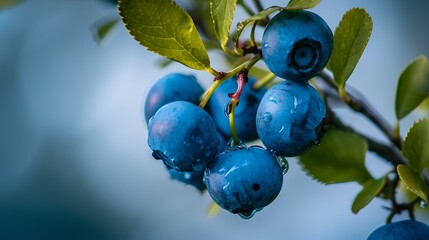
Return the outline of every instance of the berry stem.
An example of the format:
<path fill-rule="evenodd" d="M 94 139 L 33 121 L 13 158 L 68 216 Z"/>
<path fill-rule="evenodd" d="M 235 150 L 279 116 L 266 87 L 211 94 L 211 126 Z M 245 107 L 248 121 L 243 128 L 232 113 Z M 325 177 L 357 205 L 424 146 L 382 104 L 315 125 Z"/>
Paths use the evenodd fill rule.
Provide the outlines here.
<path fill-rule="evenodd" d="M 241 64 L 228 72 L 218 72 L 212 69 L 216 74 L 217 75 L 213 74 L 215 77 L 214 82 L 206 91 L 201 98 L 200 102 L 199 107 L 204 109 L 207 103 L 214 92 L 217 88 L 219 86 L 226 80 L 244 70 L 248 70 L 261 59 L 261 55 L 257 54 L 251 59 Z"/>
<path fill-rule="evenodd" d="M 228 107 L 229 121 L 231 130 L 231 134 L 234 141 L 234 144 L 239 145 L 240 141 L 238 137 L 238 136 L 235 125 L 235 109 L 239 102 L 243 89 L 245 85 L 248 81 L 248 71 L 249 70 L 245 69 L 238 74 L 236 81 L 237 81 L 237 89 L 235 93 L 229 93 L 228 95 L 231 99 L 230 104 L 229 102 Z"/>
<path fill-rule="evenodd" d="M 260 1 L 261 0 L 253 0 L 253 2 L 256 7 L 258 11 L 262 11 L 264 9 Z"/>
<path fill-rule="evenodd" d="M 234 120 L 235 109 L 238 103 L 236 100 L 232 99 L 228 106 L 229 116 L 228 114 L 231 131 L 231 135 L 233 139 L 235 145 L 239 145 L 240 142 L 238 136 L 235 125 L 235 118 Z"/>
<path fill-rule="evenodd" d="M 247 5 L 246 4 L 243 0 L 238 0 L 237 4 L 241 6 L 249 16 L 251 16 L 255 15 L 255 12 Z"/>

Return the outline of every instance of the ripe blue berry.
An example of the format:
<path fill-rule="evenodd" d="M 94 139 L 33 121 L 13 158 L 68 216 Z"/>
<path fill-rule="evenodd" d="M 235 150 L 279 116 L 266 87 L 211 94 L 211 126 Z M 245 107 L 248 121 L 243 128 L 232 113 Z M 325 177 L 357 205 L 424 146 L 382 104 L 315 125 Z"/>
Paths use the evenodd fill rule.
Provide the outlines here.
<path fill-rule="evenodd" d="M 263 58 L 268 68 L 276 75 L 282 78 L 295 81 L 305 81 L 317 75 L 326 65 L 332 52 L 333 44 L 333 34 L 329 27 L 321 17 L 314 13 L 302 10 L 298 11 L 292 11 L 284 10 L 277 14 L 268 24 L 263 34 L 262 43 L 262 50 Z"/>
<path fill-rule="evenodd" d="M 249 148 L 245 147 L 233 147 L 218 155 L 213 162 L 211 162 L 206 170 L 204 180 L 207 186 L 207 189 L 213 200 L 221 207 L 233 213 L 240 214 L 243 218 L 248 218 L 252 217 L 254 213 L 271 203 L 277 196 L 281 190 L 283 177 L 282 170 L 275 156 L 268 151 L 260 147 L 253 146 Z"/>
<path fill-rule="evenodd" d="M 267 148 L 275 152 L 276 155 L 283 156 L 297 156 L 304 152 L 319 141 L 320 131 L 326 114 L 326 110 L 324 102 L 319 93 L 307 83 L 295 82 L 287 80 L 276 85 L 269 89 L 262 99 L 258 109 L 256 120 L 257 130 L 261 140 Z"/>
<path fill-rule="evenodd" d="M 148 127 L 148 143 L 153 152 L 153 156 L 157 159 L 162 159 L 167 167 L 174 168 L 180 171 L 203 171 L 207 163 L 214 159 L 218 151 L 219 141 L 215 125 L 208 113 L 194 104 L 183 101 L 176 101 L 167 104 L 160 108 L 153 117 L 149 120 Z"/>
<path fill-rule="evenodd" d="M 429 239 L 429 226 L 423 223 L 413 220 L 404 220 L 384 225 L 376 229 L 368 236 L 367 240 L 425 240 Z"/>
<path fill-rule="evenodd" d="M 166 167 L 167 170 L 171 178 L 174 180 L 193 186 L 200 191 L 205 191 L 206 187 L 205 183 L 203 182 L 204 172 L 205 169 L 202 171 L 182 172 L 175 169 Z M 218 137 L 220 142 L 219 145 L 218 150 L 218 154 L 224 151 L 226 147 L 227 143 L 227 141 L 218 131 Z"/>
<path fill-rule="evenodd" d="M 169 74 L 156 81 L 147 94 L 145 99 L 144 108 L 144 117 L 147 124 L 150 118 L 154 115 L 159 108 L 168 103 L 175 101 L 185 101 L 197 104 L 200 97 L 204 92 L 203 88 L 199 84 L 196 78 L 192 75 L 188 75 L 177 73 Z"/>
<path fill-rule="evenodd" d="M 255 90 L 250 87 L 257 81 L 249 76 L 248 82 L 244 87 L 241 95 L 239 104 L 235 110 L 235 118 L 237 134 L 244 141 L 250 141 L 258 139 L 255 121 L 256 113 L 259 103 L 266 91 L 266 89 L 261 89 Z M 223 84 L 219 86 L 211 97 L 207 105 L 207 110 L 212 117 L 219 131 L 226 136 L 231 136 L 231 131 L 228 117 L 225 114 L 225 108 L 231 99 L 228 97 L 228 93 L 234 93 L 237 89 L 236 76 L 225 81 Z"/>

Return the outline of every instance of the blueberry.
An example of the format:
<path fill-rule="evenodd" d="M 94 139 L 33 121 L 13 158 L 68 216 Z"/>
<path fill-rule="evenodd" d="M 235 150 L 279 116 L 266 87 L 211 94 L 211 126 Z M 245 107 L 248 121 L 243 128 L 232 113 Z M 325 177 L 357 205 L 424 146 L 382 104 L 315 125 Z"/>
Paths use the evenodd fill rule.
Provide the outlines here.
<path fill-rule="evenodd" d="M 203 171 L 183 172 L 177 170 L 173 168 L 168 168 L 169 167 L 166 168 L 169 173 L 171 178 L 177 181 L 185 183 L 186 185 L 190 185 L 201 191 L 205 191 L 206 187 L 205 183 L 203 182 L 204 172 L 205 168 Z M 226 147 L 227 141 L 220 133 L 218 133 L 218 137 L 220 142 L 219 144 L 218 153 L 219 153 L 224 151 Z"/>
<path fill-rule="evenodd" d="M 429 239 L 429 226 L 421 222 L 413 220 L 404 220 L 384 225 L 376 229 L 368 236 L 367 240 L 425 240 Z"/>
<path fill-rule="evenodd" d="M 292 11 L 284 10 L 277 14 L 268 24 L 263 34 L 262 43 L 262 50 L 263 58 L 268 68 L 276 75 L 282 78 L 295 81 L 305 81 L 317 75 L 326 65 L 332 52 L 333 44 L 333 34 L 329 27 L 321 17 L 314 13 L 302 10 L 298 11 Z"/>
<path fill-rule="evenodd" d="M 275 156 L 268 151 L 258 146 L 253 146 L 249 148 L 231 148 L 220 154 L 208 166 L 206 170 L 204 180 L 207 186 L 207 190 L 214 201 L 223 208 L 233 213 L 239 214 L 245 218 L 250 218 L 257 211 L 271 203 L 277 196 L 281 190 L 283 177 L 282 170 Z"/>
<path fill-rule="evenodd" d="M 153 152 L 153 157 L 157 159 L 163 160 L 167 167 L 174 168 L 180 171 L 203 171 L 207 163 L 213 160 L 218 151 L 219 141 L 215 125 L 211 117 L 202 109 L 191 103 L 183 101 L 176 101 L 167 104 L 160 108 L 153 117 L 149 120 L 148 127 L 148 143 Z"/>
<path fill-rule="evenodd" d="M 326 113 L 325 104 L 319 93 L 307 83 L 295 82 L 287 80 L 276 85 L 269 89 L 262 99 L 258 109 L 256 120 L 257 130 L 260 138 L 266 147 L 275 152 L 276 155 L 283 156 L 297 156 L 309 149 L 310 147 L 319 142 L 321 128 L 323 124 Z"/>
<path fill-rule="evenodd" d="M 150 118 L 154 115 L 159 108 L 168 103 L 175 101 L 185 101 L 197 104 L 200 97 L 204 92 L 203 88 L 198 83 L 196 78 L 192 75 L 188 75 L 177 73 L 169 74 L 156 81 L 147 94 L 145 99 L 144 108 L 144 117 L 147 124 Z"/>
<path fill-rule="evenodd" d="M 267 90 L 263 88 L 256 90 L 250 87 L 257 81 L 249 76 L 248 82 L 244 87 L 241 95 L 239 104 L 236 108 L 235 113 L 235 123 L 238 136 L 244 141 L 250 141 L 258 139 L 255 121 L 256 113 L 259 103 L 266 91 Z M 236 91 L 237 87 L 236 77 L 232 77 L 219 86 L 211 97 L 207 105 L 206 111 L 207 110 L 214 120 L 216 125 L 220 132 L 226 136 L 231 136 L 231 132 L 230 128 L 229 119 L 225 114 L 225 109 L 230 100 L 227 93 L 233 93 Z"/>

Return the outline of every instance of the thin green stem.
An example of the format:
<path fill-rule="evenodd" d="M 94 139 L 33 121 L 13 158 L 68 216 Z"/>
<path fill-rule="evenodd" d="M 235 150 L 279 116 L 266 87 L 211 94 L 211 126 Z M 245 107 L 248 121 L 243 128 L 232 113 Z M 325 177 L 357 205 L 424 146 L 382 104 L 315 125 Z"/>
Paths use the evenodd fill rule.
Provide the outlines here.
<path fill-rule="evenodd" d="M 206 90 L 201 99 L 199 106 L 201 108 L 205 108 L 206 105 L 212 95 L 217 88 L 219 86 L 226 80 L 246 69 L 248 70 L 261 59 L 261 55 L 255 55 L 253 58 L 243 63 L 226 73 L 222 72 L 220 73 L 216 71 L 211 68 L 216 74 L 217 75 L 213 74 L 215 76 L 215 80 L 213 84 Z"/>
<path fill-rule="evenodd" d="M 235 109 L 238 103 L 239 102 L 234 99 L 232 99 L 229 106 L 230 113 L 229 114 L 229 120 L 231 132 L 231 135 L 233 139 L 235 145 L 239 145 L 240 141 L 238 137 L 238 136 L 235 125 L 235 117 L 234 119 L 235 113 Z"/>
<path fill-rule="evenodd" d="M 252 27 L 250 35 L 250 46 L 254 48 L 257 48 L 258 47 L 256 42 L 255 39 L 255 32 L 258 21 L 255 21 Z"/>
<path fill-rule="evenodd" d="M 238 6 L 239 5 L 243 8 L 248 15 L 251 16 L 255 15 L 255 12 L 248 6 L 247 5 L 243 0 L 238 0 L 237 4 L 238 2 Z"/>
<path fill-rule="evenodd" d="M 264 9 L 260 1 L 261 0 L 253 0 L 253 2 L 257 9 L 257 11 L 262 11 Z"/>

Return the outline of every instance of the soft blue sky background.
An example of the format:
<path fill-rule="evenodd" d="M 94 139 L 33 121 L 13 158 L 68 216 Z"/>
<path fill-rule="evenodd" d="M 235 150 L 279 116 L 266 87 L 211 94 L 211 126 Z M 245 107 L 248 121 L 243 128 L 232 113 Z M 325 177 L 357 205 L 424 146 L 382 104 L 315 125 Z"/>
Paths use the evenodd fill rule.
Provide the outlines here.
<path fill-rule="evenodd" d="M 325 186 L 312 180 L 302 172 L 295 159 L 289 159 L 290 169 L 285 177 L 282 191 L 277 199 L 252 219 L 245 221 L 237 216 L 224 211 L 214 218 L 206 218 L 205 213 L 211 201 L 208 194 L 200 194 L 192 188 L 170 180 L 162 165 L 151 158 L 146 141 L 147 129 L 140 115 L 142 100 L 149 87 L 155 80 L 172 71 L 192 73 L 198 76 L 201 84 L 207 87 L 212 79 L 207 73 L 192 71 L 176 63 L 165 69 L 158 68 L 156 63 L 160 58 L 139 45 L 128 33 L 122 24 L 117 26 L 111 36 L 100 46 L 93 41 L 90 30 L 100 19 L 115 16 L 117 9 L 100 1 L 80 0 L 30 0 L 11 9 L 0 11 L 0 238 L 7 239 L 14 235 L 19 239 L 29 239 L 26 233 L 38 233 L 41 239 L 143 239 L 147 240 L 182 239 L 340 239 L 357 240 L 364 239 L 372 229 L 383 223 L 387 213 L 381 206 L 387 206 L 386 202 L 376 200 L 356 216 L 350 212 L 351 201 L 361 188 L 355 183 Z M 350 85 L 360 90 L 386 118 L 389 122 L 394 123 L 394 95 L 398 76 L 407 63 L 420 54 L 429 55 L 429 2 L 422 0 L 408 2 L 385 0 L 375 1 L 325 0 L 315 9 L 334 30 L 343 13 L 353 7 L 364 7 L 372 15 L 374 26 L 372 37 L 359 65 L 349 81 Z M 361 131 L 383 140 L 381 134 L 364 119 L 343 109 L 338 109 L 340 113 Z M 387 169 L 385 164 L 369 153 L 367 164 L 374 176 L 381 176 Z M 415 113 L 405 119 L 403 126 L 404 133 L 413 120 L 422 116 Z M 211 55 L 215 69 L 223 69 L 216 55 Z M 285 5 L 288 1 L 269 1 L 271 5 Z M 419 216 L 422 221 L 429 223 L 429 219 Z"/>

